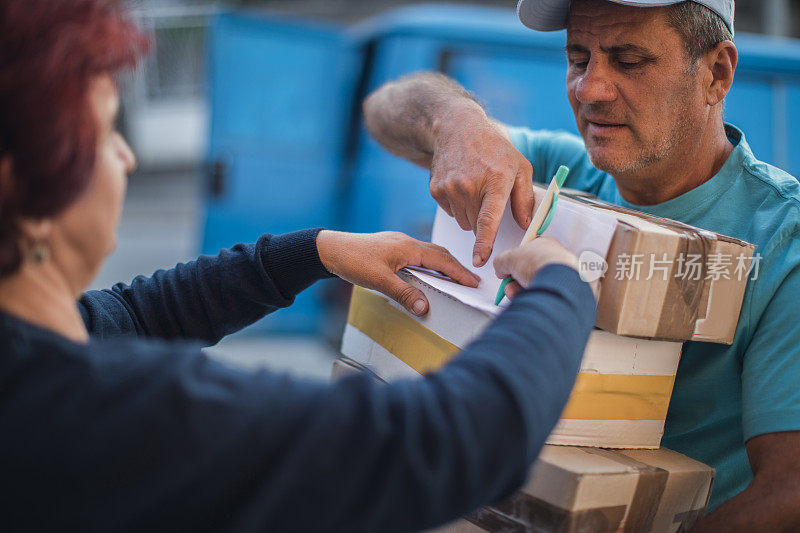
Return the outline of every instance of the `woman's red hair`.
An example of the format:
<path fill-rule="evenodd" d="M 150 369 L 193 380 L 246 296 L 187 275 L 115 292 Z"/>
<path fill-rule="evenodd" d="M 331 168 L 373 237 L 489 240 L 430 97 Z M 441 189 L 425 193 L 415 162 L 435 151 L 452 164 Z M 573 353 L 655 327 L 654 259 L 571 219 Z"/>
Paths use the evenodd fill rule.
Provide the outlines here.
<path fill-rule="evenodd" d="M 0 160 L 11 159 L 11 180 L 0 180 L 0 277 L 13 273 L 21 263 L 17 223 L 21 218 L 40 219 L 56 215 L 76 199 L 86 188 L 92 176 L 97 142 L 95 120 L 88 98 L 89 83 L 97 75 L 134 67 L 138 59 L 149 48 L 149 39 L 129 18 L 117 0 L 0 0 Z"/>

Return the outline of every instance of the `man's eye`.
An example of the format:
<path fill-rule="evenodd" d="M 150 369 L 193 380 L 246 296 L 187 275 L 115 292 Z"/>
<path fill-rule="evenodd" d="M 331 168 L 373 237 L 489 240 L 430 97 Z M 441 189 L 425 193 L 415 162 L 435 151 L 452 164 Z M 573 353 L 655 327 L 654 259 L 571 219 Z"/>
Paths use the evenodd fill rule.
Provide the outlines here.
<path fill-rule="evenodd" d="M 625 69 L 634 68 L 640 66 L 645 62 L 642 60 L 621 60 L 621 59 L 616 62 L 623 68 L 627 68 Z"/>
<path fill-rule="evenodd" d="M 579 68 L 585 68 L 588 64 L 588 60 L 582 59 L 570 59 L 569 62 L 572 66 Z"/>

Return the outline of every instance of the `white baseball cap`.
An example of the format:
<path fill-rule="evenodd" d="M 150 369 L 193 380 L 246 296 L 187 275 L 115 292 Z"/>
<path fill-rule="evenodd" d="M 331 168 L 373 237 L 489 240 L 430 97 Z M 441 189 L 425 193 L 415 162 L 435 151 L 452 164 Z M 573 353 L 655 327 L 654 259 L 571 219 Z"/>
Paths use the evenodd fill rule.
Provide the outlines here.
<path fill-rule="evenodd" d="M 524 25 L 532 29 L 542 31 L 554 31 L 566 28 L 571 0 L 520 0 L 517 7 L 517 13 L 519 18 Z M 685 1 L 693 1 L 710 9 L 719 15 L 732 32 L 734 24 L 734 0 L 641 0 L 637 1 L 615 0 L 607 0 L 620 4 L 643 7 L 652 7 L 663 6 L 681 3 Z"/>

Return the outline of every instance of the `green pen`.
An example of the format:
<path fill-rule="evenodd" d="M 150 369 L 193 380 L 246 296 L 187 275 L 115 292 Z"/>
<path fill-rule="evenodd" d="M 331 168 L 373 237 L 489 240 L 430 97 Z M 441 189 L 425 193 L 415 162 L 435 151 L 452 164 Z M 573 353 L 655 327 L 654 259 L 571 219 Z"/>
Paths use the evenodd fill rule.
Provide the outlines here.
<path fill-rule="evenodd" d="M 533 240 L 544 232 L 550 224 L 555 212 L 559 193 L 569 172 L 569 168 L 561 165 L 556 174 L 551 181 L 546 191 L 544 198 L 534 213 L 532 220 L 519 246 L 521 246 Z M 509 276 L 502 281 L 497 293 L 495 300 L 495 305 L 499 305 L 505 296 L 505 290 L 508 284 L 512 282 L 513 278 Z"/>

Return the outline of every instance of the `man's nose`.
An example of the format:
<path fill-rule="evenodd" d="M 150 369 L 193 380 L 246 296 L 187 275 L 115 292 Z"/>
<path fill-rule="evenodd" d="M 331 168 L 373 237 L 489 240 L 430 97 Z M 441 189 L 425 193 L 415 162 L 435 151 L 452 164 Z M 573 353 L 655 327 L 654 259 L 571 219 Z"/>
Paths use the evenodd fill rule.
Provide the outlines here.
<path fill-rule="evenodd" d="M 615 87 L 611 80 L 610 75 L 609 68 L 596 60 L 592 60 L 588 64 L 583 74 L 579 79 L 575 87 L 575 96 L 578 101 L 584 104 L 590 104 L 614 101 L 618 95 Z"/>

